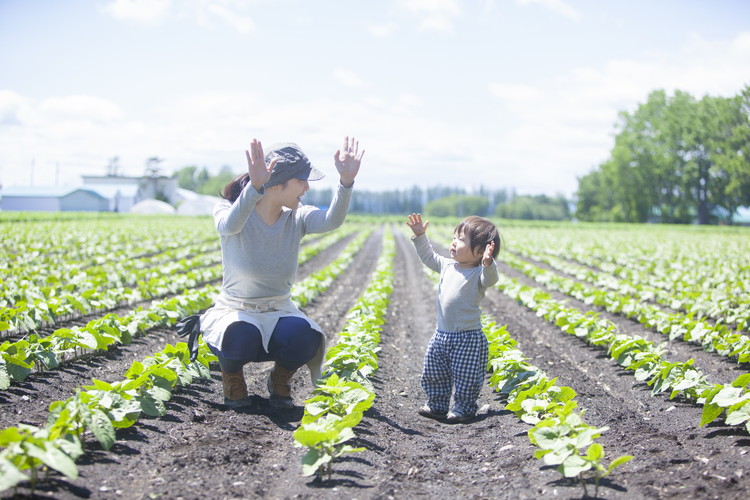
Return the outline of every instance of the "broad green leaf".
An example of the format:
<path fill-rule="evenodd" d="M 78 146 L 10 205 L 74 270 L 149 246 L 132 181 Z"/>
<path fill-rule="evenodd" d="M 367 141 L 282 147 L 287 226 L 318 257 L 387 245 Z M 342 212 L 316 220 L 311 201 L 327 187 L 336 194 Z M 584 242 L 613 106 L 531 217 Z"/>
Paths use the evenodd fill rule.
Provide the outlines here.
<path fill-rule="evenodd" d="M 574 447 L 570 445 L 565 445 L 564 443 L 560 443 L 547 454 L 544 455 L 544 463 L 547 465 L 560 465 L 564 463 L 572 454 L 577 453 Z"/>
<path fill-rule="evenodd" d="M 155 399 L 151 397 L 137 397 L 136 399 L 140 404 L 142 411 L 147 415 L 153 417 L 158 417 L 162 416 L 166 414 L 166 408 L 163 402 L 159 399 Z"/>
<path fill-rule="evenodd" d="M 99 346 L 99 342 L 96 335 L 88 331 L 84 330 L 80 330 L 78 333 L 78 341 L 82 345 L 90 349 L 95 349 Z"/>
<path fill-rule="evenodd" d="M 171 399 L 172 395 L 171 391 L 159 386 L 155 385 L 146 391 L 150 395 L 155 399 L 163 401 L 168 401 Z"/>
<path fill-rule="evenodd" d="M 725 409 L 713 403 L 706 403 L 704 405 L 701 417 L 700 426 L 706 425 L 710 423 L 720 416 Z"/>
<path fill-rule="evenodd" d="M 604 450 L 602 445 L 598 443 L 592 443 L 587 450 L 586 457 L 590 460 L 596 461 L 600 461 L 604 456 Z"/>
<path fill-rule="evenodd" d="M 750 373 L 745 373 L 747 374 L 740 375 L 732 384 L 732 386 L 737 387 L 741 387 L 746 388 L 750 383 Z"/>
<path fill-rule="evenodd" d="M 11 378 L 7 370 L 6 363 L 2 360 L 0 360 L 0 390 L 4 390 L 9 388 L 11 384 Z"/>
<path fill-rule="evenodd" d="M 112 384 L 108 383 L 107 382 L 91 378 L 93 386 L 84 386 L 85 389 L 91 387 L 92 387 L 99 390 L 105 391 L 109 391 L 113 388 Z"/>
<path fill-rule="evenodd" d="M 125 377 L 131 379 L 138 378 L 144 371 L 144 364 L 139 361 L 134 361 L 125 374 Z"/>
<path fill-rule="evenodd" d="M 302 458 L 302 470 L 304 476 L 310 476 L 316 474 L 320 468 L 332 460 L 332 456 L 321 449 L 315 448 L 311 448 Z"/>
<path fill-rule="evenodd" d="M 188 368 L 191 374 L 196 377 L 203 379 L 208 379 L 211 377 L 209 368 L 196 360 L 196 361 L 189 364 Z"/>
<path fill-rule="evenodd" d="M 746 401 L 742 403 L 737 405 L 733 408 L 727 409 L 727 415 L 725 419 L 725 423 L 729 425 L 738 425 L 750 420 L 750 401 Z"/>
<path fill-rule="evenodd" d="M 582 424 L 582 426 L 587 426 L 581 430 L 577 434 L 574 439 L 574 444 L 577 449 L 584 448 L 590 445 L 598 436 L 610 429 L 607 426 L 599 428 L 593 427 L 586 424 Z"/>
<path fill-rule="evenodd" d="M 543 449 L 551 449 L 559 441 L 562 434 L 559 427 L 551 428 L 540 428 L 541 423 L 542 425 L 545 421 L 541 422 L 534 428 L 529 431 L 530 438 L 534 444 Z"/>
<path fill-rule="evenodd" d="M 10 462 L 4 458 L 0 458 L 0 492 L 15 487 L 18 483 L 29 479 L 29 477 L 24 474 Z"/>
<path fill-rule="evenodd" d="M 591 468 L 592 464 L 579 455 L 571 455 L 565 459 L 559 467 L 560 472 L 567 478 L 575 477 Z"/>
<path fill-rule="evenodd" d="M 92 409 L 91 414 L 90 429 L 99 442 L 103 449 L 108 450 L 113 446 L 116 440 L 114 427 L 108 416 L 102 411 L 98 409 Z"/>
<path fill-rule="evenodd" d="M 736 387 L 726 386 L 718 392 L 710 402 L 724 408 L 729 407 L 742 401 L 750 398 L 750 395 L 742 396 L 743 389 Z"/>
<path fill-rule="evenodd" d="M 28 445 L 26 449 L 29 455 L 35 458 L 48 467 L 56 470 L 72 480 L 78 478 L 78 470 L 73 460 L 59 449 L 51 442 L 43 442 L 43 448 L 33 445 Z"/>

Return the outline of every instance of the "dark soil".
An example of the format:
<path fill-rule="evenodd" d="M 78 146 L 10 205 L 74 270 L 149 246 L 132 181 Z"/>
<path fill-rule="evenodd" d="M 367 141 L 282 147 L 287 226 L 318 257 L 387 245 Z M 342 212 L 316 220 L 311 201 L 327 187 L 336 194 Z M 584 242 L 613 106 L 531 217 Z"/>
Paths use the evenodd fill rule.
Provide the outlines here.
<path fill-rule="evenodd" d="M 336 461 L 332 479 L 316 480 L 301 475 L 300 459 L 305 451 L 294 446 L 292 434 L 302 414 L 302 404 L 312 388 L 306 368 L 296 374 L 292 389 L 298 406 L 292 412 L 273 412 L 268 406 L 264 382 L 270 363 L 248 365 L 244 372 L 257 404 L 248 411 L 231 411 L 222 405 L 220 373 L 214 368 L 211 380 L 199 381 L 173 395 L 166 417 L 140 420 L 134 427 L 120 431 L 114 448 L 105 452 L 94 443 L 87 444 L 87 453 L 78 461 L 80 477 L 72 482 L 56 474 L 37 491 L 40 498 L 179 498 L 192 499 L 257 498 L 407 499 L 416 498 L 582 498 L 583 489 L 533 457 L 534 449 L 526 434 L 530 427 L 504 409 L 503 401 L 487 385 L 480 398 L 478 417 L 465 424 L 451 425 L 417 416 L 417 408 L 424 402 L 419 383 L 423 353 L 435 326 L 435 293 L 409 240 L 396 230 L 398 249 L 394 290 L 382 334 L 380 369 L 374 380 L 377 399 L 356 430 L 355 444 L 368 450 Z M 600 438 L 609 459 L 629 453 L 636 457 L 601 482 L 598 497 L 616 499 L 663 498 L 696 498 L 747 499 L 750 494 L 750 436 L 745 430 L 716 423 L 700 429 L 701 407 L 661 395 L 651 396 L 650 388 L 619 367 L 601 351 L 587 346 L 495 290 L 490 290 L 483 311 L 507 326 L 530 361 L 578 392 L 577 401 L 587 423 L 611 428 Z M 172 331 L 158 331 L 100 357 L 71 364 L 63 369 L 36 375 L 0 394 L 0 429 L 21 422 L 43 425 L 49 402 L 69 397 L 76 387 L 92 379 L 119 380 L 130 363 L 177 340 Z M 330 343 L 345 323 L 345 315 L 363 291 L 380 251 L 381 232 L 375 232 L 346 273 L 305 310 L 328 332 Z M 696 358 L 696 363 L 712 381 L 725 381 L 739 373 L 735 364 L 682 343 L 670 345 L 670 359 Z M 343 241 L 300 267 L 299 279 L 329 262 L 344 245 Z M 622 331 L 660 341 L 664 339 L 633 322 L 610 316 Z M 571 306 L 586 307 L 571 299 Z M 18 493 L 28 495 L 25 485 Z M 503 266 L 502 271 L 517 276 Z"/>

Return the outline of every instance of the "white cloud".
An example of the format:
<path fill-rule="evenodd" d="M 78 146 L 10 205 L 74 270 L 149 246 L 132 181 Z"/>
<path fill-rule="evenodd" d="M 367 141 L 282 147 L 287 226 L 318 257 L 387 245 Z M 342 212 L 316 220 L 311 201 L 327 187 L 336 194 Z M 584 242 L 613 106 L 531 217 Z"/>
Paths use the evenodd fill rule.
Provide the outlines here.
<path fill-rule="evenodd" d="M 572 20 L 576 21 L 580 19 L 580 15 L 579 12 L 562 0 L 516 0 L 519 4 L 524 6 L 526 5 L 535 4 L 540 5 L 552 11 L 560 14 Z"/>
<path fill-rule="evenodd" d="M 488 99 L 467 98 L 467 102 L 480 102 L 477 108 L 452 106 L 444 100 L 454 98 L 425 91 L 433 83 L 411 78 L 401 79 L 390 87 L 323 61 L 317 67 L 330 68 L 304 92 L 294 92 L 292 85 L 279 92 L 270 85 L 257 85 L 242 72 L 227 71 L 216 63 L 216 76 L 209 82 L 172 82 L 117 104 L 97 96 L 61 95 L 54 85 L 46 89 L 51 98 L 40 100 L 22 94 L 23 85 L 0 93 L 0 181 L 5 185 L 28 183 L 28 165 L 34 160 L 36 183 L 52 183 L 58 163 L 67 182 L 78 182 L 82 173 L 104 173 L 109 158 L 118 155 L 126 175 L 142 174 L 147 157 L 163 157 L 165 173 L 192 164 L 216 171 L 225 164 L 240 172 L 245 166 L 244 150 L 254 136 L 267 144 L 288 140 L 298 142 L 328 176 L 320 185 L 332 185 L 337 180 L 331 157 L 345 134 L 359 138 L 367 152 L 358 185 L 362 189 L 387 189 L 437 185 L 514 186 L 521 192 L 574 193 L 576 179 L 609 155 L 617 112 L 635 108 L 655 88 L 682 89 L 695 94 L 733 95 L 748 82 L 750 62 L 750 32 L 728 41 L 708 41 L 695 35 L 680 51 L 667 54 L 654 52 L 571 69 L 543 81 L 523 80 L 523 70 L 517 73 L 519 80 L 498 79 L 486 85 Z M 247 15 L 251 4 L 224 0 L 183 0 L 161 13 L 186 16 L 212 26 L 235 24 L 233 29 L 248 32 L 254 25 Z M 447 34 L 462 13 L 457 2 L 404 0 L 398 3 L 402 16 Z M 394 24 L 369 27 L 371 35 L 388 36 L 404 26 L 402 18 Z M 105 89 L 101 95 L 128 95 L 127 89 Z M 456 96 L 475 91 L 456 81 Z M 565 4 L 546 3 L 544 7 L 561 9 Z M 267 93 L 236 90 L 268 88 Z M 329 85 L 311 86 L 323 79 Z M 279 47 L 265 46 L 269 53 Z"/>
<path fill-rule="evenodd" d="M 254 32 L 256 28 L 255 22 L 248 16 L 244 16 L 235 11 L 228 8 L 224 5 L 216 4 L 209 4 L 207 9 L 211 14 L 232 27 L 240 34 L 246 34 Z"/>
<path fill-rule="evenodd" d="M 28 114 L 28 101 L 18 94 L 7 90 L 0 90 L 0 126 L 22 125 L 26 120 L 24 116 Z"/>
<path fill-rule="evenodd" d="M 104 7 L 105 11 L 120 20 L 145 24 L 157 24 L 163 21 L 170 15 L 185 15 L 192 16 L 200 26 L 213 26 L 215 21 L 230 27 L 240 34 L 246 34 L 253 33 L 256 29 L 256 24 L 252 18 L 240 12 L 251 4 L 241 0 L 181 0 L 173 4 L 171 0 L 114 0 Z"/>
<path fill-rule="evenodd" d="M 548 191 L 554 182 L 564 179 L 565 185 L 560 184 L 561 192 L 572 192 L 575 188 L 574 179 L 608 158 L 613 142 L 614 127 L 619 111 L 632 111 L 641 103 L 645 103 L 650 92 L 662 88 L 671 93 L 678 89 L 689 92 L 698 98 L 705 94 L 728 96 L 734 95 L 750 82 L 746 69 L 750 66 L 750 33 L 745 33 L 730 41 L 722 43 L 693 39 L 678 55 L 652 54 L 642 60 L 614 59 L 599 67 L 579 67 L 548 81 L 534 85 L 507 83 L 489 84 L 489 93 L 504 105 L 508 111 L 507 119 L 513 123 L 508 133 L 500 137 L 497 147 L 503 151 L 504 163 L 526 165 L 524 172 L 518 172 L 519 185 L 536 186 L 539 190 L 546 181 Z"/>
<path fill-rule="evenodd" d="M 531 85 L 519 84 L 498 84 L 494 83 L 489 85 L 489 89 L 492 95 L 493 95 L 499 99 L 507 101 L 511 105 L 515 103 L 532 101 L 541 98 L 541 90 Z"/>
<path fill-rule="evenodd" d="M 39 103 L 38 110 L 44 117 L 46 121 L 75 121 L 86 122 L 94 124 L 104 124 L 113 122 L 123 115 L 118 105 L 110 101 L 96 97 L 81 95 L 74 95 L 60 98 L 51 98 L 43 100 Z"/>
<path fill-rule="evenodd" d="M 454 30 L 453 24 L 456 18 L 462 13 L 459 4 L 456 0 L 399 0 L 398 4 L 401 9 L 411 12 L 420 18 L 419 30 L 424 31 L 435 31 L 446 34 L 452 34 Z"/>
<path fill-rule="evenodd" d="M 341 68 L 334 69 L 333 75 L 335 80 L 344 85 L 350 87 L 361 87 L 366 83 L 357 74 L 350 70 L 345 69 Z"/>
<path fill-rule="evenodd" d="M 422 99 L 418 96 L 414 94 L 402 94 L 398 96 L 398 101 L 401 105 L 412 108 L 422 106 L 424 103 Z"/>
<path fill-rule="evenodd" d="M 395 23 L 388 23 L 386 24 L 375 25 L 373 24 L 368 24 L 367 28 L 370 33 L 375 36 L 381 38 L 385 38 L 391 36 L 395 31 L 397 27 Z"/>
<path fill-rule="evenodd" d="M 116 18 L 121 20 L 132 21 L 144 24 L 155 24 L 161 21 L 166 15 L 171 5 L 171 0 L 115 0 L 105 6 L 105 10 L 111 14 Z"/>

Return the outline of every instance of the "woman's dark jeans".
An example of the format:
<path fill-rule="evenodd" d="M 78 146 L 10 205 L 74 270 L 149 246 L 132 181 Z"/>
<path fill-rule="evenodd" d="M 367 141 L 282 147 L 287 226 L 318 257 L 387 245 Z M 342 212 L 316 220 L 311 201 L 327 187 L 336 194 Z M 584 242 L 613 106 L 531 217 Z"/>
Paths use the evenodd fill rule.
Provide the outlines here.
<path fill-rule="evenodd" d="M 224 336 L 221 350 L 209 345 L 210 349 L 218 358 L 223 371 L 231 373 L 240 371 L 244 365 L 250 362 L 276 361 L 285 369 L 293 371 L 310 361 L 316 354 L 320 346 L 322 335 L 311 327 L 306 320 L 296 317 L 281 317 L 275 327 L 269 342 L 269 353 L 264 350 L 260 330 L 250 323 L 239 321 L 231 324 L 227 329 Z"/>

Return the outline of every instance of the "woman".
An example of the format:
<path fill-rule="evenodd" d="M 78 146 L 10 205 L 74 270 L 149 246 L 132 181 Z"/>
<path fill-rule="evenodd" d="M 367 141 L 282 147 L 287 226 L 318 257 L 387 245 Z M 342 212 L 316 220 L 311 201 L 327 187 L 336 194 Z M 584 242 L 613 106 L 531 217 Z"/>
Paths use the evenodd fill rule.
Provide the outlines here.
<path fill-rule="evenodd" d="M 300 240 L 305 234 L 331 231 L 343 223 L 349 206 L 354 180 L 359 170 L 364 151 L 359 151 L 358 141 L 346 137 L 342 149 L 336 151 L 334 158 L 340 181 L 329 208 L 325 210 L 301 204 L 301 198 L 309 188 L 308 181 L 317 180 L 323 177 L 295 143 L 274 144 L 265 156 L 260 141 L 252 139 L 250 151 L 246 151 L 248 170 L 225 186 L 222 194 L 223 200 L 214 208 L 214 221 L 221 238 L 223 277 L 221 292 L 214 306 L 202 314 L 200 323 L 204 338 L 220 361 L 225 405 L 234 408 L 250 406 L 243 370 L 245 363 L 275 361 L 267 382 L 271 405 L 277 408 L 293 408 L 290 381 L 298 368 L 307 363 L 313 383 L 321 376 L 325 339 L 321 328 L 298 309 L 291 300 L 290 291 L 297 271 Z"/>

